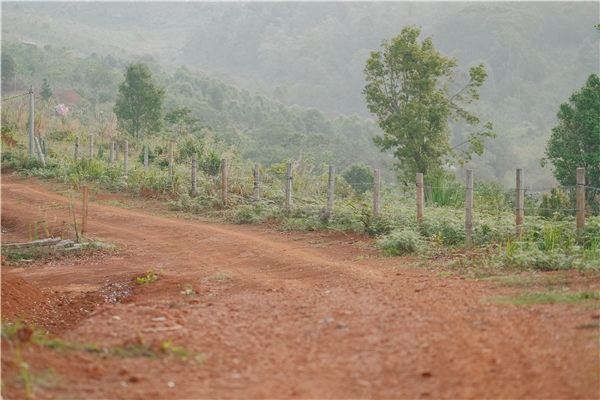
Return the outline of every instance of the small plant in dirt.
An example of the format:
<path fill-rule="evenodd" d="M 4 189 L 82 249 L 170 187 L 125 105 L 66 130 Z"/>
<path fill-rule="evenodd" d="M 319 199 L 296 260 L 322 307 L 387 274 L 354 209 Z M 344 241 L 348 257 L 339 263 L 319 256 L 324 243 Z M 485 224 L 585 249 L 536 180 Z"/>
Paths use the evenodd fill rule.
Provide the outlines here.
<path fill-rule="evenodd" d="M 163 270 L 159 271 L 158 273 L 154 273 L 150 268 L 146 273 L 147 274 L 136 278 L 138 283 L 143 284 L 150 283 L 156 281 L 163 274 Z"/>
<path fill-rule="evenodd" d="M 178 284 L 178 289 L 180 290 L 180 294 L 184 295 L 193 296 L 197 294 L 196 291 L 194 291 L 191 284 L 187 283 L 186 283 L 182 285 L 180 284 Z"/>

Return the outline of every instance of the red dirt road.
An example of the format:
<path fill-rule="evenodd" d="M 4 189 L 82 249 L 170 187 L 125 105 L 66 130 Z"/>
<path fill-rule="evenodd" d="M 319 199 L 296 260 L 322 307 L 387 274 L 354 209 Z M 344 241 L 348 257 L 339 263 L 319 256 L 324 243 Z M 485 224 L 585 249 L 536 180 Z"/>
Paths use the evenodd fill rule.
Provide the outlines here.
<path fill-rule="evenodd" d="M 506 305 L 491 303 L 490 296 L 515 293 L 525 290 L 498 286 L 493 281 L 476 282 L 454 277 L 440 277 L 426 268 L 410 268 L 410 259 L 376 257 L 368 239 L 342 233 L 315 232 L 300 234 L 280 233 L 256 226 L 235 226 L 184 220 L 166 212 L 164 217 L 103 205 L 93 199 L 89 207 L 89 234 L 123 248 L 119 253 L 64 258 L 23 268 L 2 267 L 2 315 L 12 319 L 26 312 L 26 320 L 46 328 L 63 340 L 94 342 L 101 347 L 122 346 L 139 340 L 159 344 L 171 339 L 173 344 L 205 355 L 203 363 L 166 357 L 156 358 L 100 356 L 78 351 L 64 353 L 44 348 L 22 353 L 33 374 L 39 377 L 34 386 L 37 398 L 91 399 L 308 398 L 598 398 L 600 370 L 598 329 L 587 329 L 598 321 L 598 304 Z M 25 180 L 2 174 L 2 218 L 12 226 L 1 240 L 27 239 L 27 225 L 42 220 L 54 231 L 60 231 L 69 222 L 67 198 L 37 185 L 35 180 Z M 5 399 L 23 398 L 24 390 L 18 385 L 14 351 L 3 341 L 2 370 Z M 571 290 L 600 290 L 599 278 L 570 271 Z M 137 284 L 134 279 L 149 269 L 165 272 L 155 283 Z M 180 293 L 186 287 L 195 291 L 195 296 Z M 41 379 L 51 368 L 54 372 L 50 379 Z"/>

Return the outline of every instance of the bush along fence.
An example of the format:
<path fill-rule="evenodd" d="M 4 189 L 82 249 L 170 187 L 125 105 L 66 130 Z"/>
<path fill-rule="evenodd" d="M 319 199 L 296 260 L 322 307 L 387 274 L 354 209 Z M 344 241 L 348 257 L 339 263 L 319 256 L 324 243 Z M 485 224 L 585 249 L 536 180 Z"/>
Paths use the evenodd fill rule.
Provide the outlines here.
<path fill-rule="evenodd" d="M 459 204 L 464 204 L 464 240 L 466 245 L 472 244 L 474 211 L 513 211 L 515 215 L 515 234 L 517 238 L 521 237 L 525 214 L 551 217 L 555 214 L 569 215 L 574 213 L 577 233 L 584 229 L 586 215 L 597 215 L 600 196 L 600 189 L 585 185 L 585 169 L 577 168 L 577 186 L 552 188 L 550 194 L 525 189 L 522 169 L 516 169 L 515 188 L 512 196 L 504 189 L 486 184 L 474 185 L 474 170 L 467 170 L 464 186 L 457 182 L 437 181 L 425 186 L 423 173 L 415 176 L 416 222 L 421 225 L 426 215 L 426 205 L 453 206 L 457 209 Z M 242 171 L 244 167 L 228 165 L 227 159 L 222 158 L 219 166 L 213 165 L 209 183 L 218 187 L 220 192 L 219 206 L 226 209 L 234 196 L 236 204 L 257 202 L 263 200 L 279 201 L 282 208 L 289 211 L 294 207 L 294 198 L 303 202 L 306 193 L 294 194 L 294 171 L 301 167 L 290 161 L 276 168 L 271 167 L 261 177 L 261 167 L 256 163 L 252 171 Z M 104 159 L 104 148 L 109 149 L 108 165 L 114 167 L 121 163 L 121 167 L 111 171 L 115 178 L 121 178 L 125 184 L 132 178 L 131 173 L 147 177 L 157 168 L 150 169 L 150 155 L 154 158 L 155 154 L 150 152 L 148 144 L 144 144 L 139 158 L 142 169 L 131 170 L 129 141 L 104 143 L 94 149 L 94 135 L 88 135 L 86 157 L 80 157 L 80 137 L 75 137 L 72 160 L 76 163 Z M 298 190 L 325 196 L 322 219 L 327 220 L 334 214 L 336 184 L 346 186 L 344 191 L 347 195 L 348 184 L 353 188 L 361 187 L 364 193 L 368 188 L 372 201 L 370 216 L 373 220 L 381 219 L 381 175 L 379 169 L 372 170 L 372 180 L 349 182 L 336 176 L 335 166 L 328 165 L 325 193 L 316 193 L 314 178 L 308 182 L 304 172 L 303 185 L 296 185 Z M 191 163 L 180 162 L 176 167 L 173 142 L 168 142 L 168 153 L 159 164 L 158 173 L 164 184 L 152 188 L 177 194 L 186 180 L 180 175 L 186 164 L 190 168 L 189 193 L 190 198 L 211 195 L 216 198 L 216 190 L 198 192 L 198 159 L 196 150 L 191 156 Z M 34 137 L 34 145 L 41 167 L 45 169 L 48 156 L 48 147 L 45 139 Z M 476 198 L 485 198 L 484 204 L 478 205 Z M 586 205 L 586 191 L 592 202 Z M 406 182 L 403 191 L 405 196 L 409 186 Z M 207 184 L 205 176 L 203 187 Z M 252 189 L 246 190 L 249 185 Z"/>

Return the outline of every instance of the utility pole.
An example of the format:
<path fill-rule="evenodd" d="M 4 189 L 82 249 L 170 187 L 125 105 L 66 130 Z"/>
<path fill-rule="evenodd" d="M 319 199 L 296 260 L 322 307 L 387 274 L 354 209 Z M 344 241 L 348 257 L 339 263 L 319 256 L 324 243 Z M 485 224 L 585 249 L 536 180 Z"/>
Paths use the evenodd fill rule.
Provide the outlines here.
<path fill-rule="evenodd" d="M 32 86 L 31 85 L 29 90 L 30 102 L 30 108 L 29 131 L 29 157 L 33 157 L 34 155 L 34 94 Z"/>

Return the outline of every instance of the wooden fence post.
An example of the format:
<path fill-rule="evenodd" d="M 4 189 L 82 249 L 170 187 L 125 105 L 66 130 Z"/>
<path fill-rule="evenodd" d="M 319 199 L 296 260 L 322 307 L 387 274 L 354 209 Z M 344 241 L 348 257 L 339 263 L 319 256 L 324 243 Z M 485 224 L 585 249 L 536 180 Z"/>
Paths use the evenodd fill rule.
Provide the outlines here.
<path fill-rule="evenodd" d="M 84 186 L 83 189 L 83 204 L 82 217 L 82 221 L 81 234 L 83 235 L 86 231 L 87 227 L 88 209 L 88 186 Z"/>
<path fill-rule="evenodd" d="M 75 140 L 74 151 L 74 159 L 77 163 L 78 159 L 79 143 L 79 137 L 77 136 Z"/>
<path fill-rule="evenodd" d="M 380 203 L 380 170 L 375 168 L 374 172 L 374 176 L 373 199 L 373 215 L 374 219 L 379 217 Z"/>
<path fill-rule="evenodd" d="M 222 186 L 222 204 L 225 208 L 226 207 L 228 202 L 228 192 L 227 171 L 227 163 L 226 159 L 222 159 L 221 164 Z"/>
<path fill-rule="evenodd" d="M 148 174 L 149 165 L 148 154 L 148 145 L 146 144 L 144 144 L 144 170 L 145 174 Z"/>
<path fill-rule="evenodd" d="M 192 187 L 190 195 L 191 197 L 195 197 L 197 192 L 197 180 L 196 176 L 197 168 L 197 154 L 195 151 L 192 156 L 192 172 L 191 181 Z"/>
<path fill-rule="evenodd" d="M 423 173 L 416 173 L 416 195 L 417 217 L 417 222 L 419 223 L 423 221 L 424 215 L 424 194 L 423 177 Z"/>
<path fill-rule="evenodd" d="M 254 169 L 254 196 L 255 200 L 259 200 L 260 198 L 260 177 L 259 164 L 255 162 Z"/>
<path fill-rule="evenodd" d="M 111 141 L 110 146 L 110 163 L 112 164 L 114 161 L 115 145 L 114 141 Z"/>
<path fill-rule="evenodd" d="M 292 163 L 288 161 L 287 168 L 287 173 L 285 199 L 285 204 L 286 208 L 290 209 L 292 205 L 292 182 L 293 178 L 292 167 Z"/>
<path fill-rule="evenodd" d="M 168 152 L 169 164 L 168 169 L 169 173 L 169 177 L 172 177 L 173 175 L 173 143 L 171 142 L 169 142 L 169 148 Z"/>
<path fill-rule="evenodd" d="M 127 176 L 128 170 L 128 140 L 125 140 L 124 147 L 124 164 L 123 162 L 124 168 L 124 172 L 125 176 Z"/>
<path fill-rule="evenodd" d="M 465 211 L 465 243 L 468 247 L 472 244 L 473 226 L 473 220 L 472 216 L 473 210 L 473 169 L 466 169 L 466 188 Z"/>
<path fill-rule="evenodd" d="M 90 160 L 93 159 L 93 136 L 91 133 L 89 136 L 89 156 Z"/>
<path fill-rule="evenodd" d="M 327 207 L 326 209 L 327 215 L 331 215 L 332 211 L 333 211 L 334 197 L 335 174 L 335 166 L 333 165 L 329 165 L 329 177 L 328 182 L 327 203 Z"/>
<path fill-rule="evenodd" d="M 517 240 L 520 240 L 522 232 L 522 228 L 524 217 L 524 195 L 523 176 L 523 172 L 520 168 L 516 170 L 516 197 L 515 201 L 516 207 L 516 236 Z"/>
<path fill-rule="evenodd" d="M 577 232 L 580 233 L 584 229 L 585 223 L 585 168 L 577 168 L 577 175 L 576 198 L 576 222 Z"/>

